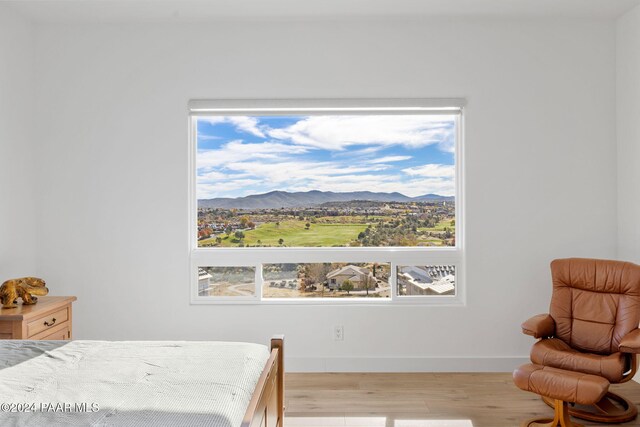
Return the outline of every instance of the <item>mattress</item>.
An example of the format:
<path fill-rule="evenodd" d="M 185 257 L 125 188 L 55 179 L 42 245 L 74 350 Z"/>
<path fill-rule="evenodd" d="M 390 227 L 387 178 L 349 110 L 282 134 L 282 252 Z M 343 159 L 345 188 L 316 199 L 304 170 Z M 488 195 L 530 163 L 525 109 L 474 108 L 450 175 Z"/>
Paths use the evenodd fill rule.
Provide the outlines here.
<path fill-rule="evenodd" d="M 2 340 L 0 344 L 0 426 L 194 426 L 239 427 L 269 354 L 267 347 L 255 344 L 220 342 L 173 342 L 143 341 L 121 342 L 91 341 L 20 341 Z"/>

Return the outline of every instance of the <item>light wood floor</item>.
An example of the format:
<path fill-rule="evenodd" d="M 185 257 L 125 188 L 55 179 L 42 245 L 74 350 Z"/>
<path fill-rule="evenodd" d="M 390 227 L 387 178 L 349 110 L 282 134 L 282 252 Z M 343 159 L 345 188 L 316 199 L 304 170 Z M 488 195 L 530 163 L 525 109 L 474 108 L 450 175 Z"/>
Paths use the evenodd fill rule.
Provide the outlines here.
<path fill-rule="evenodd" d="M 366 373 L 332 373 L 306 374 L 288 373 L 286 377 L 285 400 L 286 408 L 285 427 L 472 427 L 517 427 L 523 419 L 552 414 L 552 410 L 535 395 L 518 389 L 513 384 L 510 373 L 410 373 L 388 374 Z M 612 390 L 623 394 L 635 403 L 640 405 L 640 384 L 632 382 L 612 386 Z M 640 419 L 621 425 L 628 426 L 640 426 Z M 587 426 L 602 426 L 603 424 L 583 422 Z"/>

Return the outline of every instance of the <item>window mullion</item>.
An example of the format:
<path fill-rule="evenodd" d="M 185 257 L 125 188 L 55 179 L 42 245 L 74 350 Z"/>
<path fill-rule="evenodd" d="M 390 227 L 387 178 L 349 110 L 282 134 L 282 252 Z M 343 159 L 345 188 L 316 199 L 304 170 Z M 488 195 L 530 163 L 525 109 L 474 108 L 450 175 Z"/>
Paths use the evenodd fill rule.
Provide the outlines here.
<path fill-rule="evenodd" d="M 258 262 L 255 266 L 256 270 L 255 271 L 255 292 L 257 300 L 261 302 L 263 301 L 263 287 L 264 283 L 263 272 L 263 264 Z"/>

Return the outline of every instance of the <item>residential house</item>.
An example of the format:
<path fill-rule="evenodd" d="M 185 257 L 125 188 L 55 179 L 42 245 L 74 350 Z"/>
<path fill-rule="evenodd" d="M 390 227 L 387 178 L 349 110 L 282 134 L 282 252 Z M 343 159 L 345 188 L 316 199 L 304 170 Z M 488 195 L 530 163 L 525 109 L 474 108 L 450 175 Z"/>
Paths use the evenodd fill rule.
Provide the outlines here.
<path fill-rule="evenodd" d="M 353 284 L 354 290 L 365 290 L 368 282 L 369 286 L 369 290 L 375 288 L 376 280 L 372 273 L 368 269 L 352 265 L 348 265 L 341 268 L 334 270 L 327 274 L 327 281 L 330 289 L 337 289 L 343 285 L 345 281 L 349 280 Z"/>

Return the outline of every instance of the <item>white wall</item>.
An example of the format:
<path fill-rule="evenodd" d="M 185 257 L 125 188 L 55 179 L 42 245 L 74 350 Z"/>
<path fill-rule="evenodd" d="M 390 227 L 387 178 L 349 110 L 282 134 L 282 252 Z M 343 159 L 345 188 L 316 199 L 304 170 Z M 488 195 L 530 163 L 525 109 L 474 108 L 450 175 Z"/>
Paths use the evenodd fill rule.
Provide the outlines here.
<path fill-rule="evenodd" d="M 617 23 L 617 67 L 617 105 L 618 181 L 618 258 L 626 260 L 640 264 L 640 6 L 622 16 Z"/>
<path fill-rule="evenodd" d="M 35 177 L 37 173 L 33 151 L 31 126 L 33 106 L 33 40 L 31 24 L 0 3 L 0 283 L 9 278 L 35 274 L 36 217 L 35 212 Z"/>
<path fill-rule="evenodd" d="M 521 335 L 519 325 L 530 315 L 547 311 L 550 294 L 549 261 L 557 257 L 582 256 L 612 258 L 616 256 L 615 29 L 612 22 L 561 19 L 511 20 L 494 19 L 413 21 L 241 22 L 200 25 L 39 25 L 36 35 L 38 179 L 40 242 L 37 265 L 55 293 L 79 296 L 74 314 L 77 339 L 215 339 L 265 342 L 272 333 L 286 333 L 290 369 L 417 370 L 507 370 L 526 358 L 532 341 Z M 467 307 L 189 306 L 187 228 L 187 101 L 191 98 L 228 98 L 401 97 L 465 97 L 468 101 L 466 122 L 467 266 Z M 337 323 L 345 326 L 345 341 L 333 342 L 331 330 Z"/>

